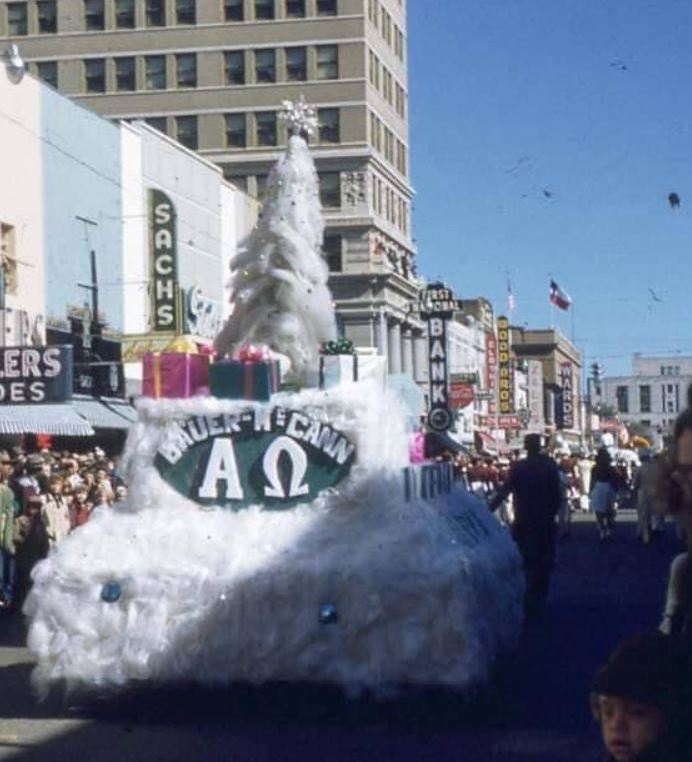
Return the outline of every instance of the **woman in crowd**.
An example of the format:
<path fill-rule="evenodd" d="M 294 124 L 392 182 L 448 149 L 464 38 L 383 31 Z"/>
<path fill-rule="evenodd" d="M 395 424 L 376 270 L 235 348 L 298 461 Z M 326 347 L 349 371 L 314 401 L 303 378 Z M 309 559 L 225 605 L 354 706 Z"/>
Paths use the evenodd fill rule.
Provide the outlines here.
<path fill-rule="evenodd" d="M 602 540 L 611 538 L 615 520 L 615 505 L 619 482 L 617 474 L 612 465 L 612 459 L 607 449 L 603 447 L 597 451 L 596 460 L 591 475 L 591 484 L 589 498 L 590 509 L 594 512 L 598 528 L 599 538 Z"/>

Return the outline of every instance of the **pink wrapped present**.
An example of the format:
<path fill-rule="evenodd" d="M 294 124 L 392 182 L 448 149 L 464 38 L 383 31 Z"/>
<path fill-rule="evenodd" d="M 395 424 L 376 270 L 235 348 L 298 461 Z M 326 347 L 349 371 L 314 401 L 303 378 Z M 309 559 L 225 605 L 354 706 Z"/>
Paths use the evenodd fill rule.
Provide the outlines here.
<path fill-rule="evenodd" d="M 146 353 L 143 358 L 143 396 L 158 398 L 187 398 L 199 395 L 207 395 L 209 391 L 209 356 L 202 354 L 193 354 L 173 352 Z"/>

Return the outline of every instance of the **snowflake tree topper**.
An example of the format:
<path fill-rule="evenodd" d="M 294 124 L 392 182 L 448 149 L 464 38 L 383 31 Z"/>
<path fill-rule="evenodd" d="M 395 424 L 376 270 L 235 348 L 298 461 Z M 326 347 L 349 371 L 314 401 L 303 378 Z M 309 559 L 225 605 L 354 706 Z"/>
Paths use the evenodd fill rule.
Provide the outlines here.
<path fill-rule="evenodd" d="M 286 123 L 290 134 L 299 135 L 313 135 L 317 130 L 318 124 L 317 110 L 305 102 L 303 94 L 298 101 L 294 101 L 286 100 L 282 102 L 279 117 L 282 122 Z"/>

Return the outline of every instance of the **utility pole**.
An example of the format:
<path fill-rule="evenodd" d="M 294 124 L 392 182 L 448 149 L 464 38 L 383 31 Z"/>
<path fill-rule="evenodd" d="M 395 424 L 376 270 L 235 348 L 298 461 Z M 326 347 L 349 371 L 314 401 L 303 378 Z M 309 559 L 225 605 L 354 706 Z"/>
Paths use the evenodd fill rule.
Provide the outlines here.
<path fill-rule="evenodd" d="M 101 325 L 99 321 L 99 292 L 97 270 L 96 252 L 90 245 L 89 232 L 89 226 L 98 226 L 97 222 L 91 219 L 76 214 L 76 219 L 84 223 L 86 232 L 86 236 L 87 242 L 90 247 L 90 262 L 91 282 L 87 284 L 83 283 L 78 283 L 77 285 L 91 292 L 91 309 L 92 317 L 89 329 L 90 336 L 97 336 L 101 334 Z"/>

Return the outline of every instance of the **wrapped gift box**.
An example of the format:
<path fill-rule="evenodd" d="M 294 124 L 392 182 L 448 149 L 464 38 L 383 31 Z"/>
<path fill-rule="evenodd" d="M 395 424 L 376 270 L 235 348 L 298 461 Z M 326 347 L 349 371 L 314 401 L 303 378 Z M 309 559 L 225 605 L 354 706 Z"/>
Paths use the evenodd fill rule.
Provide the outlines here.
<path fill-rule="evenodd" d="M 319 388 L 324 389 L 334 388 L 343 382 L 352 382 L 374 380 L 380 388 L 384 388 L 386 380 L 386 365 L 385 358 L 375 355 L 341 354 L 331 355 L 320 355 L 319 370 Z"/>
<path fill-rule="evenodd" d="M 206 395 L 209 391 L 209 359 L 207 355 L 172 352 L 146 353 L 143 358 L 143 395 L 147 397 L 160 398 L 187 398 L 199 395 Z"/>
<path fill-rule="evenodd" d="M 244 399 L 260 401 L 268 401 L 273 393 L 277 392 L 279 388 L 280 373 L 278 360 L 268 360 L 248 362 L 240 360 L 224 360 L 212 364 L 209 369 L 209 382 L 211 394 L 216 397 L 228 399 Z"/>
<path fill-rule="evenodd" d="M 326 354 L 319 357 L 319 389 L 326 389 L 333 388 L 344 382 L 351 382 L 358 381 L 359 377 L 359 358 L 357 354 Z"/>

